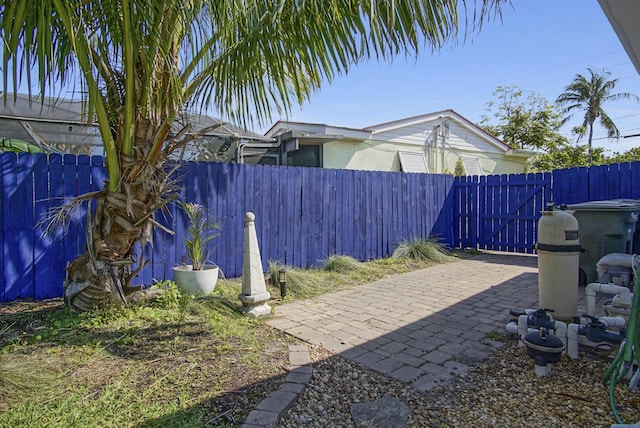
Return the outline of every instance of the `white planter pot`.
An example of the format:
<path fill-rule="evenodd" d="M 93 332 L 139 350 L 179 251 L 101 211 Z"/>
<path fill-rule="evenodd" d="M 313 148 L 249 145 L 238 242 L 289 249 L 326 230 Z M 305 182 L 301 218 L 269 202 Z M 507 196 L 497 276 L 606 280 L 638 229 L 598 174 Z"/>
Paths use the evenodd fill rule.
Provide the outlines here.
<path fill-rule="evenodd" d="M 214 265 L 205 265 L 202 270 L 193 270 L 191 265 L 187 265 L 183 266 L 173 267 L 174 281 L 183 292 L 194 295 L 203 295 L 211 293 L 214 289 L 218 278 L 219 270 L 218 266 Z"/>

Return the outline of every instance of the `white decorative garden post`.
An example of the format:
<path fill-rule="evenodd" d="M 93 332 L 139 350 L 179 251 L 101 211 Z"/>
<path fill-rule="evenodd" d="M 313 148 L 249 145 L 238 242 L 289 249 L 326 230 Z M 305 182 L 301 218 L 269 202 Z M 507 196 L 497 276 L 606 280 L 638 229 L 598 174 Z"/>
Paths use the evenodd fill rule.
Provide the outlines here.
<path fill-rule="evenodd" d="M 242 292 L 238 297 L 243 304 L 243 309 L 248 317 L 259 317 L 271 314 L 271 308 L 267 303 L 270 298 L 270 294 L 266 289 L 266 285 L 262 268 L 262 262 L 254 223 L 255 215 L 251 212 L 245 213 L 244 240 L 243 264 L 242 283 Z"/>

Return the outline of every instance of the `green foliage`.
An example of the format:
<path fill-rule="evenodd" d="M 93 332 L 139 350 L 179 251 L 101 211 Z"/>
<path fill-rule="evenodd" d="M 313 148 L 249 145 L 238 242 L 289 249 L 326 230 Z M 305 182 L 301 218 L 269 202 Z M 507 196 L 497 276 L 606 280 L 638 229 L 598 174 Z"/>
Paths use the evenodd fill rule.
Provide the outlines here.
<path fill-rule="evenodd" d="M 159 225 L 153 219 L 154 211 L 165 208 L 174 196 L 165 161 L 184 154 L 186 146 L 223 123 L 196 129 L 189 115 L 207 110 L 222 113 L 222 119 L 244 127 L 268 122 L 274 114 L 285 115 L 320 88 L 365 60 L 390 59 L 403 54 L 417 57 L 419 52 L 439 49 L 456 38 L 462 26 L 465 36 L 481 29 L 481 24 L 499 15 L 503 0 L 484 0 L 462 8 L 457 0 L 326 1 L 223 1 L 75 0 L 53 1 L 11 0 L 0 2 L 0 33 L 3 44 L 2 72 L 4 93 L 26 88 L 42 98 L 71 90 L 82 98 L 84 122 L 95 122 L 104 146 L 106 175 L 105 189 L 109 191 L 82 195 L 83 200 L 97 199 L 102 213 L 87 217 L 88 227 L 101 232 L 100 239 L 91 240 L 95 248 L 87 248 L 85 262 L 108 259 L 123 283 L 139 272 L 127 272 L 130 260 L 145 260 L 135 249 L 138 242 L 143 250 L 149 242 L 150 228 Z M 195 233 L 186 244 L 195 270 L 206 260 L 206 236 Z M 98 281 L 109 279 L 105 269 L 92 274 Z M 110 227 L 126 217 L 125 227 Z"/>
<path fill-rule="evenodd" d="M 623 153 L 616 152 L 611 156 L 610 161 L 616 163 L 631 162 L 640 161 L 640 147 L 635 147 Z"/>
<path fill-rule="evenodd" d="M 423 239 L 417 238 L 406 241 L 400 243 L 393 253 L 393 258 L 408 259 L 412 259 L 422 261 L 428 261 L 438 263 L 443 263 L 453 260 L 446 247 L 439 243 L 434 239 Z"/>
<path fill-rule="evenodd" d="M 279 273 L 281 269 L 287 269 L 286 265 L 278 261 L 273 260 L 269 260 L 268 262 L 267 275 L 266 273 L 267 281 L 273 286 L 278 286 L 279 282 Z"/>
<path fill-rule="evenodd" d="M 485 338 L 500 342 L 503 342 L 507 340 L 507 337 L 505 333 L 496 331 L 496 330 L 489 331 L 491 332 L 486 333 Z"/>
<path fill-rule="evenodd" d="M 20 140 L 14 139 L 4 138 L 0 138 L 0 152 L 4 152 L 7 151 L 19 153 L 25 152 L 28 153 L 53 153 L 54 151 L 48 147 L 42 146 L 37 145 L 32 143 Z M 56 151 L 57 154 L 61 152 Z"/>
<path fill-rule="evenodd" d="M 594 77 L 594 83 L 581 76 L 583 80 L 567 87 L 567 91 L 558 98 L 557 104 L 551 104 L 537 94 L 531 93 L 527 95 L 517 87 L 498 87 L 494 93 L 497 100 L 489 102 L 486 109 L 491 115 L 482 117 L 481 125 L 489 132 L 495 135 L 514 148 L 530 149 L 538 152 L 527 161 L 527 171 L 534 172 L 550 171 L 557 169 L 639 160 L 638 153 L 633 150 L 622 154 L 615 153 L 612 157 L 608 157 L 603 148 L 591 147 L 590 142 L 586 144 L 572 143 L 557 131 L 569 118 L 562 115 L 578 108 L 591 93 L 599 93 L 607 99 L 614 99 L 604 95 L 605 91 L 609 91 L 614 87 L 602 80 L 604 76 Z M 590 123 L 586 119 L 583 124 L 574 127 L 572 132 L 579 137 L 592 129 Z M 575 103 L 561 110 L 558 105 L 567 103 L 572 99 Z M 630 94 L 622 94 L 621 97 L 636 97 Z M 593 85 L 604 85 L 604 88 L 594 88 Z M 569 89 L 581 92 L 572 94 Z M 600 105 L 597 110 L 602 114 Z M 611 125 L 611 121 L 604 121 Z"/>
<path fill-rule="evenodd" d="M 465 176 L 467 175 L 464 166 L 463 160 L 460 158 L 456 161 L 454 171 L 454 176 L 458 177 Z"/>
<path fill-rule="evenodd" d="M 31 344 L 58 340 L 71 332 L 81 329 L 85 318 L 67 307 L 58 310 L 49 312 L 36 318 L 36 314 L 29 312 L 22 313 L 17 322 L 19 324 L 25 324 L 31 326 L 28 331 L 25 329 L 18 332 L 20 334 L 9 334 L 12 329 L 10 325 L 0 330 L 0 353 L 7 353 L 16 346 L 27 344 Z"/>
<path fill-rule="evenodd" d="M 3 351 L 0 355 L 0 426 L 34 426 L 63 426 L 204 426 L 220 411 L 211 408 L 216 399 L 226 401 L 225 394 L 238 386 L 238 376 L 248 375 L 252 380 L 243 386 L 251 392 L 252 384 L 279 375 L 282 367 L 274 366 L 271 352 L 267 361 L 261 357 L 266 348 L 283 342 L 269 329 L 261 329 L 259 323 L 243 316 L 234 302 L 215 296 L 187 300 L 184 308 L 175 307 L 179 297 L 168 280 L 155 286 L 167 292 L 158 297 L 124 309 L 107 309 L 79 315 L 60 307 L 46 314 L 36 314 L 26 311 L 22 314 L 3 315 L 0 319 L 0 341 Z M 240 405 L 234 416 L 243 421 L 248 412 Z M 49 334 L 41 327 L 55 324 L 58 334 Z M 250 408 L 258 402 L 251 397 L 245 404 Z M 10 346 L 6 342 L 17 336 Z"/>
<path fill-rule="evenodd" d="M 599 147 L 592 148 L 591 155 L 591 161 L 587 145 L 572 145 L 567 143 L 554 147 L 549 147 L 546 153 L 541 153 L 530 158 L 528 162 L 532 172 L 538 172 L 551 171 L 555 169 L 559 169 L 592 165 L 597 165 L 609 163 L 610 159 L 605 156 L 604 149 Z"/>
<path fill-rule="evenodd" d="M 412 263 L 412 267 L 404 260 L 391 258 L 379 259 L 364 263 L 347 256 L 333 255 L 324 260 L 321 268 L 304 270 L 288 267 L 278 261 L 269 261 L 269 266 L 266 274 L 270 284 L 274 287 L 278 287 L 278 280 L 280 268 L 286 270 L 287 299 L 308 298 L 376 280 L 390 274 L 405 272 L 417 266 L 429 266 L 423 262 Z M 279 291 L 275 291 L 272 295 L 279 293 Z"/>
<path fill-rule="evenodd" d="M 183 299 L 171 281 L 158 282 L 150 292 L 165 291 L 156 297 L 122 309 L 107 309 L 78 314 L 63 308 L 62 303 L 46 314 L 30 311 L 0 318 L 0 409 L 2 426 L 38 426 L 200 426 L 226 423 L 214 418 L 233 407 L 234 420 L 245 420 L 248 412 L 262 398 L 265 391 L 259 384 L 282 376 L 282 361 L 286 361 L 286 339 L 259 321 L 247 318 L 240 311 L 237 282 L 224 280 L 212 295 Z M 287 269 L 291 298 L 311 296 L 350 287 L 430 264 L 390 258 L 360 263 L 338 255 L 324 265 L 351 266 L 355 269 L 313 269 L 307 270 Z M 276 276 L 283 263 L 269 262 Z M 227 405 L 231 397 L 241 397 L 242 403 Z M 280 347 L 283 356 L 273 352 Z M 56 333 L 47 333 L 49 326 Z"/>
<path fill-rule="evenodd" d="M 157 307 L 171 309 L 184 309 L 188 306 L 191 296 L 182 293 L 176 283 L 170 280 L 164 280 L 154 284 L 151 288 L 151 290 L 159 290 L 162 292 L 151 302 Z"/>
<path fill-rule="evenodd" d="M 46 90 L 56 90 L 62 83 L 84 88 L 80 92 L 90 104 L 89 114 L 96 114 L 107 150 L 108 164 L 118 168 L 121 156 L 110 158 L 120 152 L 131 156 L 133 146 L 141 144 L 137 127 L 153 125 L 150 135 L 172 123 L 184 109 L 202 110 L 208 107 L 226 114 L 225 118 L 241 124 L 262 123 L 274 113 L 285 114 L 296 104 L 300 104 L 325 82 L 329 82 L 360 62 L 373 58 L 390 59 L 401 53 L 414 56 L 423 49 L 438 49 L 457 35 L 458 29 L 466 24 L 465 34 L 478 30 L 483 23 L 500 14 L 501 0 L 483 0 L 478 7 L 458 8 L 458 1 L 439 1 L 437 5 L 414 0 L 396 0 L 392 2 L 345 2 L 341 0 L 328 0 L 322 3 L 293 1 L 273 2 L 256 1 L 224 2 L 210 0 L 197 2 L 169 1 L 151 4 L 146 0 L 132 0 L 123 8 L 121 3 L 92 0 L 70 0 L 63 2 L 34 2 L 30 0 L 14 0 L 0 3 L 0 24 L 5 50 L 3 69 L 15 79 L 25 78 L 44 95 Z M 5 91 L 21 82 L 5 79 Z M 167 143 L 165 154 L 182 147 Z M 123 144 L 114 144 L 113 136 L 124 139 Z M 330 11 L 330 19 L 317 19 Z M 117 183 L 116 176 L 110 176 L 110 183 Z M 156 144 L 164 144 L 163 138 L 158 138 Z"/>
<path fill-rule="evenodd" d="M 526 97 L 524 91 L 515 86 L 508 87 L 498 86 L 493 95 L 498 99 L 488 103 L 486 109 L 490 116 L 483 115 L 480 124 L 489 132 L 499 138 L 507 144 L 516 149 L 528 149 L 545 150 L 566 143 L 566 139 L 557 132 L 562 124 L 562 115 L 555 105 L 549 102 L 544 98 L 534 93 L 529 93 Z"/>
<path fill-rule="evenodd" d="M 216 296 L 207 296 L 194 302 L 190 307 L 191 314 L 197 315 L 205 320 L 213 333 L 220 339 L 224 339 L 233 337 L 237 335 L 246 334 L 248 327 L 255 325 L 257 321 L 246 317 L 241 311 L 239 306 L 225 298 L 221 298 Z M 251 336 L 246 338 L 250 340 Z"/>
<path fill-rule="evenodd" d="M 180 207 L 183 209 L 187 216 L 189 221 L 187 228 L 190 237 L 185 240 L 186 248 L 194 270 L 202 270 L 209 255 L 206 248 L 209 242 L 220 235 L 216 232 L 221 229 L 220 225 L 210 220 L 207 215 L 204 208 L 199 204 L 186 202 L 179 202 Z"/>

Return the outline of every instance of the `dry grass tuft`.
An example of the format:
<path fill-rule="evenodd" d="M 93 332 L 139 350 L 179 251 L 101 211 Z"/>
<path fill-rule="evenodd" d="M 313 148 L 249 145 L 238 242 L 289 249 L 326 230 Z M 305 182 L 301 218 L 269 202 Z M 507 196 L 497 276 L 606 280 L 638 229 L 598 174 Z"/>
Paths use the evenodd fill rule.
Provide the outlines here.
<path fill-rule="evenodd" d="M 420 261 L 428 261 L 436 263 L 445 263 L 453 260 L 445 246 L 432 239 L 414 239 L 400 243 L 393 254 L 394 258 L 419 260 Z"/>

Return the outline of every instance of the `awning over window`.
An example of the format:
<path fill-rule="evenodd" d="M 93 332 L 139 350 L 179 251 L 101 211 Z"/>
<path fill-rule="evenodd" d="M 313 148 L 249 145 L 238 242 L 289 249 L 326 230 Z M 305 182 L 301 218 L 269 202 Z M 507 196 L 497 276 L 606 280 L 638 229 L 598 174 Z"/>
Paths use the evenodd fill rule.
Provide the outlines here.
<path fill-rule="evenodd" d="M 404 172 L 421 173 L 427 173 L 429 172 L 427 164 L 426 159 L 423 153 L 415 152 L 407 152 L 399 151 L 398 154 L 402 171 Z"/>
<path fill-rule="evenodd" d="M 482 167 L 478 158 L 461 157 L 462 159 L 466 174 L 470 176 L 474 176 L 485 175 L 484 171 Z"/>

